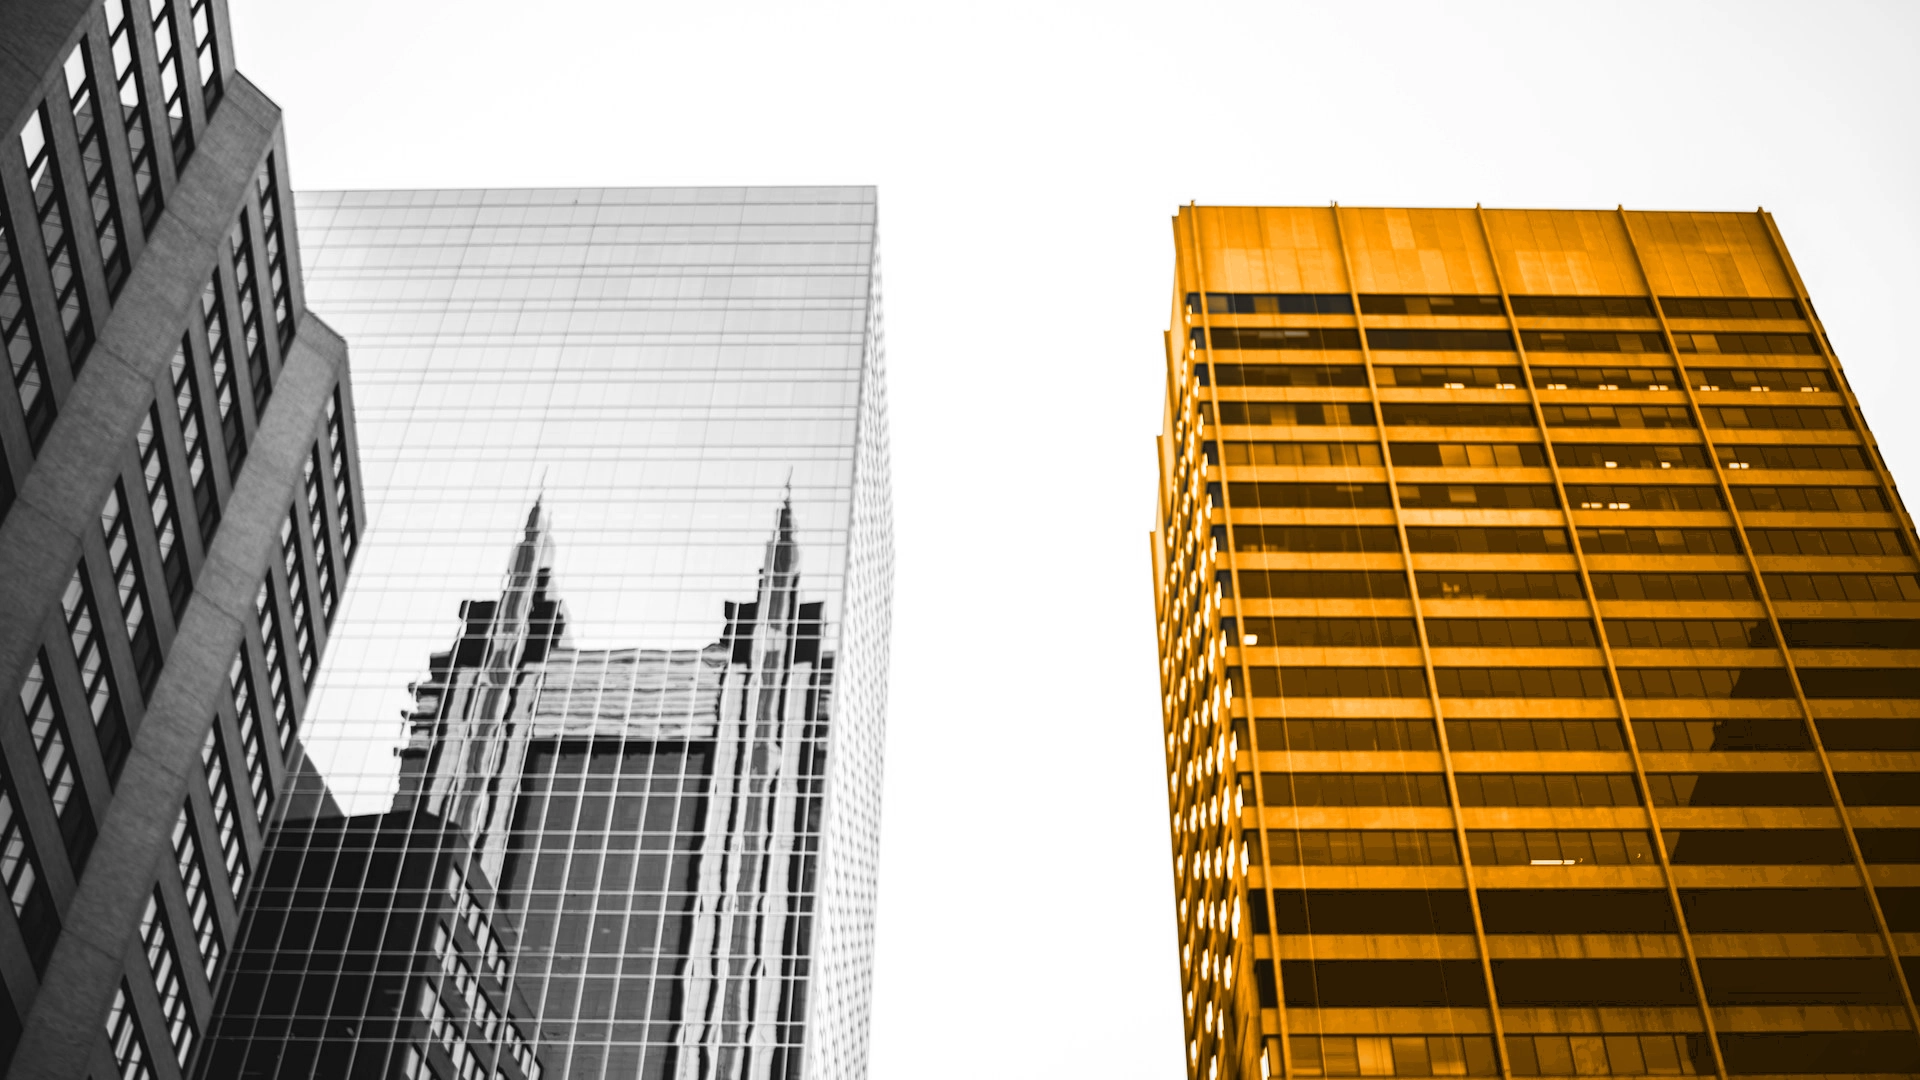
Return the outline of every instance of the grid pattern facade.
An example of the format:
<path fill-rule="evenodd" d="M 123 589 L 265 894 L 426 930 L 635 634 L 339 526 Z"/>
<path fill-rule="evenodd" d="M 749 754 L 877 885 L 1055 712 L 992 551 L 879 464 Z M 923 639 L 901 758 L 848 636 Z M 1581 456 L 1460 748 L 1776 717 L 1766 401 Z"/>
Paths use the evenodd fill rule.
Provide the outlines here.
<path fill-rule="evenodd" d="M 270 582 L 274 597 L 304 596 L 306 575 L 344 581 L 358 490 L 344 480 L 292 520 L 299 458 L 328 446 L 327 409 L 340 414 L 341 463 L 353 460 L 352 409 L 342 343 L 305 311 L 296 238 L 277 201 L 289 181 L 278 110 L 232 66 L 226 5 L 215 0 L 0 5 L 8 40 L 0 81 L 0 339 L 10 375 L 0 395 L 0 713 L 0 753 L 7 777 L 0 859 L 12 902 L 0 916 L 0 1066 L 22 1074 L 178 1077 L 196 1068 L 228 945 L 237 935 L 247 864 L 261 853 L 266 815 L 287 778 L 276 740 L 244 761 L 234 755 L 233 694 L 267 689 L 229 681 L 228 662 L 245 674 L 281 643 L 229 618 Z M 329 635 L 324 617 L 276 600 L 275 625 L 317 655 Z M 236 805 L 230 785 L 236 775 L 255 780 L 262 799 Z M 267 276 L 278 291 L 275 323 L 261 319 Z M 305 700 L 295 686 L 280 725 L 290 728 Z M 118 969 L 97 960 L 117 947 L 125 954 Z M 285 519 L 284 546 L 268 542 Z"/>
<path fill-rule="evenodd" d="M 327 891 L 332 906 L 370 918 L 420 902 L 329 873 L 339 823 L 383 818 L 405 848 L 458 870 L 499 943 L 502 976 L 494 1010 L 527 1040 L 531 1069 L 550 1078 L 853 1076 L 865 1057 L 866 969 L 877 822 L 891 536 L 872 189 L 537 190 L 304 193 L 297 197 L 312 301 L 352 337 L 368 527 L 301 735 L 306 770 L 327 794 L 289 812 L 263 874 Z M 358 1039 L 354 1058 L 323 1061 L 327 1031 L 355 1022 L 353 995 L 334 993 L 348 973 L 317 944 L 256 918 L 211 1042 L 223 1069 L 245 1076 L 434 1075 L 489 1068 L 510 1049 L 438 974 L 402 996 L 403 1024 Z M 428 931 L 382 947 L 426 962 Z M 839 1048 L 820 1056 L 818 1029 Z"/>
<path fill-rule="evenodd" d="M 1920 945 L 1920 596 L 1912 525 L 1772 218 L 1757 214 L 1185 207 L 1174 220 L 1176 271 L 1154 562 L 1187 1058 L 1192 1077 L 1395 1075 L 1888 1075 L 1920 1072 L 1912 980 Z"/>

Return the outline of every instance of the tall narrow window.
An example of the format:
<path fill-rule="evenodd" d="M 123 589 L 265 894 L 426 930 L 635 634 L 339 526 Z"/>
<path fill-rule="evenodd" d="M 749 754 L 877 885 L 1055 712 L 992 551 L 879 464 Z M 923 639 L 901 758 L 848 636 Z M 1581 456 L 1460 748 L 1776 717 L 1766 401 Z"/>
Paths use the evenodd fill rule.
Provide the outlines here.
<path fill-rule="evenodd" d="M 196 938 L 196 948 L 210 984 L 217 985 L 216 977 L 224 947 L 220 937 L 210 881 L 189 810 L 184 804 L 174 826 L 172 838 L 176 861 Z"/>
<path fill-rule="evenodd" d="M 183 171 L 194 144 L 185 98 L 187 85 L 174 22 L 169 0 L 150 0 L 165 112 L 169 126 L 176 172 Z"/>
<path fill-rule="evenodd" d="M 53 398 L 48 384 L 45 361 L 35 333 L 18 257 L 14 230 L 0 205 L 0 344 L 4 344 L 15 389 L 26 424 L 30 442 L 36 451 L 51 427 L 55 413 Z"/>
<path fill-rule="evenodd" d="M 316 575 L 320 585 L 322 617 L 329 626 L 337 598 L 337 592 L 332 564 L 331 546 L 327 531 L 324 510 L 324 489 L 321 477 L 321 456 L 317 445 L 305 460 L 303 481 L 310 531 L 315 550 L 314 556 Z"/>
<path fill-rule="evenodd" d="M 43 972 L 59 933 L 59 923 L 31 841 L 27 835 L 16 797 L 4 778 L 0 776 L 0 887 L 4 887 L 36 971 Z"/>
<path fill-rule="evenodd" d="M 106 7 L 117 94 L 132 162 L 132 173 L 143 227 L 150 230 L 157 219 L 161 208 L 161 191 L 156 181 L 153 143 L 138 59 L 138 47 L 133 33 L 126 0 L 107 0 Z"/>
<path fill-rule="evenodd" d="M 236 483 L 247 452 L 243 415 L 238 403 L 237 384 L 220 273 L 217 269 L 202 289 L 202 314 L 209 347 L 210 364 L 215 384 L 215 393 L 226 452 L 230 480 Z"/>
<path fill-rule="evenodd" d="M 191 19 L 206 112 L 211 115 L 219 102 L 222 92 L 218 47 L 213 20 L 212 3 L 208 0 L 191 0 Z"/>
<path fill-rule="evenodd" d="M 229 234 L 229 246 L 233 264 L 237 299 L 241 315 L 242 338 L 252 386 L 256 420 L 264 413 L 272 388 L 255 272 L 250 227 L 244 210 L 235 220 Z"/>
<path fill-rule="evenodd" d="M 201 410 L 197 379 L 191 354 L 191 337 L 184 334 L 171 362 L 176 407 L 184 444 L 203 550 L 209 546 L 221 519 L 215 478 L 210 465 L 209 441 Z"/>
<path fill-rule="evenodd" d="M 242 895 L 249 870 L 246 858 L 244 835 L 241 827 L 231 775 L 228 768 L 224 742 L 217 719 L 210 727 L 201 752 L 204 774 L 215 818 L 223 860 L 231 890 L 236 897 Z"/>
<path fill-rule="evenodd" d="M 83 365 L 93 339 L 65 196 L 50 134 L 49 110 L 44 106 L 30 115 L 20 137 L 34 204 L 53 283 L 55 303 L 61 317 L 71 368 L 77 373 Z"/>
<path fill-rule="evenodd" d="M 287 663 L 281 633 L 276 592 L 270 576 L 259 585 L 256 595 L 256 610 L 266 663 L 270 694 L 277 726 L 280 748 L 284 754 L 291 745 L 296 720 L 292 703 Z"/>
<path fill-rule="evenodd" d="M 95 233 L 109 294 L 115 297 L 128 276 L 129 261 L 123 240 L 108 156 L 104 123 L 86 39 L 82 38 L 69 55 L 64 70 L 77 142 L 80 150 L 83 182 L 87 190 Z"/>
<path fill-rule="evenodd" d="M 327 403 L 327 425 L 337 510 L 339 517 L 344 560 L 350 567 L 356 544 L 356 532 L 352 506 L 351 482 L 340 392 L 337 388 Z"/>
<path fill-rule="evenodd" d="M 110 782 L 116 782 L 129 750 L 129 734 L 110 670 L 92 596 L 85 580 L 84 562 L 74 573 L 62 598 L 69 638 L 95 728 L 101 754 Z"/>
<path fill-rule="evenodd" d="M 76 877 L 82 872 L 96 836 L 96 825 L 72 756 L 71 744 L 64 717 L 47 674 L 45 656 L 41 653 L 29 668 L 20 690 L 19 696 L 41 770 Z"/>
<path fill-rule="evenodd" d="M 149 695 L 160 673 L 162 660 L 157 630 L 151 617 L 124 485 L 117 483 L 102 510 L 101 525 L 134 662 L 135 671 L 143 696 Z"/>
<path fill-rule="evenodd" d="M 268 811 L 273 799 L 268 752 L 249 663 L 244 644 L 231 665 L 229 675 L 230 690 L 242 739 L 250 791 L 258 820 L 264 830 L 268 820 Z"/>
<path fill-rule="evenodd" d="M 287 268 L 284 236 L 275 167 L 275 155 L 270 152 L 256 177 L 256 187 L 261 209 L 262 226 L 277 335 L 283 352 L 290 346 L 294 331 L 290 284 Z"/>
<path fill-rule="evenodd" d="M 149 1058 L 147 1047 L 137 1019 L 134 1014 L 131 996 L 124 981 L 116 991 L 105 1022 L 106 1036 L 111 1049 L 120 1080 L 154 1080 L 155 1073 Z"/>
<path fill-rule="evenodd" d="M 284 567 L 289 585 L 289 605 L 304 686 L 311 686 L 317 663 L 317 654 L 311 623 L 304 560 L 299 543 L 296 512 L 290 508 L 281 528 L 281 540 Z"/>
<path fill-rule="evenodd" d="M 149 968 L 167 1027 L 168 1038 L 175 1054 L 175 1060 L 184 1067 L 188 1063 L 197 1037 L 177 952 L 174 945 L 161 894 L 157 888 L 150 895 L 141 919 L 141 937 Z"/>
<path fill-rule="evenodd" d="M 136 438 L 150 514 L 154 525 L 170 603 L 176 618 L 182 613 L 191 594 L 192 582 L 184 548 L 179 543 L 178 522 L 164 442 L 160 436 L 160 412 L 157 404 L 144 417 Z"/>

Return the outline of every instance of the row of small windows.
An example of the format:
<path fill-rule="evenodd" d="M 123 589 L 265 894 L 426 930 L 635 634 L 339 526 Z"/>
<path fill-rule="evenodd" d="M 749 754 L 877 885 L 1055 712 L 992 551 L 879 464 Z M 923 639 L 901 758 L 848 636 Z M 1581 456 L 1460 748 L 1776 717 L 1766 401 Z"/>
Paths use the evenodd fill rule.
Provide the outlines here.
<path fill-rule="evenodd" d="M 1395 443 L 1391 447 L 1394 465 L 1412 467 L 1483 468 L 1546 467 L 1545 448 L 1536 443 Z M 1569 468 L 1668 469 L 1709 467 L 1704 447 L 1697 444 L 1556 444 L 1552 447 L 1557 464 Z M 1234 441 L 1226 443 L 1226 464 L 1320 467 L 1379 466 L 1383 463 L 1379 443 L 1251 442 Z M 1860 446 L 1765 445 L 1761 446 L 1717 445 L 1713 448 L 1720 463 L 1729 469 L 1866 470 L 1873 468 Z M 1209 464 L 1218 464 L 1214 442 L 1205 445 Z"/>
<path fill-rule="evenodd" d="M 1309 364 L 1197 364 L 1194 372 L 1201 386 L 1211 385 L 1216 379 L 1221 387 L 1367 387 L 1366 369 L 1359 365 Z M 1542 390 L 1634 390 L 1654 392 L 1673 391 L 1681 378 L 1674 369 L 1659 367 L 1533 367 L 1532 384 Z M 1525 381 L 1519 367 L 1380 365 L 1372 369 L 1379 387 L 1457 389 L 1516 389 Z M 1687 373 L 1697 390 L 1708 392 L 1723 390 L 1821 392 L 1834 389 L 1825 371 L 1806 369 L 1700 369 Z"/>
<path fill-rule="evenodd" d="M 1401 618 L 1297 618 L 1249 616 L 1223 619 L 1222 630 L 1230 642 L 1247 646 L 1337 648 L 1415 647 L 1418 643 L 1413 620 Z M 1520 618 L 1429 618 L 1425 620 L 1429 643 L 1433 648 L 1587 648 L 1596 645 L 1592 623 L 1586 619 Z M 1666 619 L 1606 619 L 1604 625 L 1608 643 L 1615 648 L 1771 648 L 1777 643 L 1768 623 L 1750 619 Z M 1785 619 L 1780 624 L 1787 643 L 1794 648 L 1863 649 L 1920 649 L 1920 620 L 1888 619 Z"/>
<path fill-rule="evenodd" d="M 1661 334 L 1635 331 L 1521 330 L 1518 343 L 1506 329 L 1385 329 L 1381 328 L 1195 327 L 1189 333 L 1190 346 L 1215 351 L 1266 350 L 1359 351 L 1364 333 L 1365 348 L 1383 352 L 1515 352 L 1613 354 L 1668 354 Z M 1717 332 L 1673 333 L 1674 350 L 1679 354 L 1824 356 L 1818 342 L 1811 334 Z"/>
<path fill-rule="evenodd" d="M 1515 295 L 1510 298 L 1516 317 L 1610 318 L 1655 318 L 1653 306 L 1645 296 L 1539 296 Z M 1352 297 L 1345 293 L 1291 294 L 1210 293 L 1206 294 L 1206 311 L 1211 314 L 1354 314 Z M 1360 294 L 1360 312 L 1385 315 L 1502 317 L 1505 313 L 1498 295 Z M 1660 297 L 1660 309 L 1668 318 L 1805 320 L 1798 300 L 1787 298 Z M 1197 313 L 1201 294 L 1188 292 L 1185 301 L 1188 313 Z"/>
<path fill-rule="evenodd" d="M 1364 402 L 1301 402 L 1221 401 L 1218 410 L 1219 422 L 1226 426 L 1312 427 L 1317 426 L 1375 426 L 1374 406 Z M 1518 404 L 1425 402 L 1388 402 L 1381 405 L 1379 417 L 1387 427 L 1538 427 L 1531 405 Z M 1541 417 L 1549 427 L 1573 427 L 1669 430 L 1696 430 L 1693 414 L 1686 405 L 1545 404 L 1540 407 Z M 1723 430 L 1852 431 L 1852 421 L 1845 409 L 1810 407 L 1702 406 L 1700 411 L 1708 429 Z M 1737 447 L 1768 460 L 1766 449 Z M 1211 420 L 1212 406 L 1203 404 L 1202 411 Z M 1764 467 L 1801 467 L 1770 464 Z"/>
<path fill-rule="evenodd" d="M 1425 698 L 1428 694 L 1425 672 L 1419 667 L 1254 666 L 1245 668 L 1230 667 L 1227 674 L 1235 694 L 1261 698 Z M 1613 694 L 1605 669 L 1580 667 L 1448 667 L 1434 668 L 1434 691 L 1442 698 L 1609 699 Z M 1617 669 L 1621 695 L 1630 699 L 1782 699 L 1794 697 L 1793 685 L 1786 668 L 1621 667 Z M 1812 699 L 1877 698 L 1903 700 L 1920 699 L 1920 668 L 1826 668 L 1800 667 L 1798 673 L 1802 691 Z"/>

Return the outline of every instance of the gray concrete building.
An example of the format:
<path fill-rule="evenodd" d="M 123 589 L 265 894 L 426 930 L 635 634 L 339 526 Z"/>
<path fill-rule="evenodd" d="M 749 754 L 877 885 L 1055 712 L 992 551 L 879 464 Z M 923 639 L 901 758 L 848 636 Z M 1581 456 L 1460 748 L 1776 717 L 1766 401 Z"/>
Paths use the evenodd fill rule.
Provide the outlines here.
<path fill-rule="evenodd" d="M 0 1066 L 8 1077 L 174 1079 L 190 1075 L 275 804 L 288 796 L 298 728 L 365 521 L 344 341 L 306 311 L 280 111 L 235 68 L 224 0 L 0 0 L 0 337 L 10 380 L 0 396 L 0 892 Z"/>

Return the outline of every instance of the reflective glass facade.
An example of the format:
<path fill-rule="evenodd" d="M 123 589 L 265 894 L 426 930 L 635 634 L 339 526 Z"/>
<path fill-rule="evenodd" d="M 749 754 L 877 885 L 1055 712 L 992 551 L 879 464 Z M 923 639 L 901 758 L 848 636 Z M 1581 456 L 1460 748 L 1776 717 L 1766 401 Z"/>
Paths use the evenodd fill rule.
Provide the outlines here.
<path fill-rule="evenodd" d="M 493 1075 L 583 1078 L 864 1075 L 891 578 L 891 521 L 874 191 L 852 188 L 356 192 L 300 194 L 311 304 L 353 341 L 368 520 L 302 739 L 314 797 L 286 812 L 213 1040 L 223 1076 Z M 308 910 L 407 910 L 410 927 L 373 950 L 410 957 L 399 993 L 372 1006 L 364 963 L 332 957 Z M 383 836 L 412 854 L 383 864 L 378 884 L 341 847 L 378 848 Z"/>
<path fill-rule="evenodd" d="M 1154 567 L 1189 1076 L 1914 1075 L 1920 1068 L 1912 976 L 1920 963 L 1920 570 L 1908 517 L 1773 220 L 1765 214 L 1191 207 L 1179 212 Z"/>

